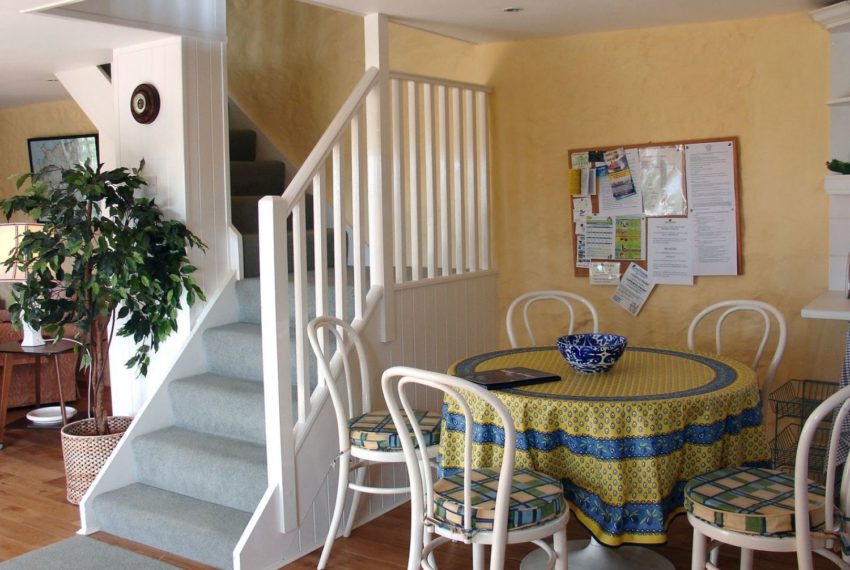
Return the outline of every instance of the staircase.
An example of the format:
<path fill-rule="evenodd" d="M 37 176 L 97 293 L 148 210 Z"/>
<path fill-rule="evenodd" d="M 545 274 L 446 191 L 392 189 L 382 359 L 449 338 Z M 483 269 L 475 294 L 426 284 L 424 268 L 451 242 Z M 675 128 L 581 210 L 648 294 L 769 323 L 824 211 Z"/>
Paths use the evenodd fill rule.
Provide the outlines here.
<path fill-rule="evenodd" d="M 278 161 L 256 161 L 256 132 L 249 130 L 230 130 L 231 212 L 232 222 L 242 235 L 244 277 L 255 277 L 259 276 L 259 255 L 258 202 L 265 195 L 282 195 L 285 185 L 285 165 Z"/>
<path fill-rule="evenodd" d="M 250 278 L 259 276 L 259 248 L 258 201 L 266 195 L 281 196 L 285 187 L 285 165 L 282 161 L 256 159 L 257 140 L 255 130 L 238 129 L 230 130 L 231 217 L 233 224 L 242 235 L 244 277 Z M 314 222 L 312 200 L 307 200 L 305 211 L 306 218 L 307 269 L 311 271 L 314 267 L 313 244 L 313 232 Z M 292 238 L 291 240 L 292 222 L 290 217 L 287 223 L 287 229 L 290 234 L 289 245 L 289 271 L 293 272 Z M 328 253 L 329 267 L 333 262 L 332 231 L 328 230 Z"/>
<path fill-rule="evenodd" d="M 164 550 L 214 567 L 231 568 L 234 548 L 267 486 L 260 330 L 259 284 L 255 278 L 237 282 L 240 321 L 206 330 L 203 339 L 208 372 L 174 381 L 167 387 L 171 403 L 172 425 L 137 438 L 132 442 L 136 483 L 99 495 L 92 504 L 100 529 L 105 532 Z"/>
<path fill-rule="evenodd" d="M 232 221 L 243 236 L 243 259 L 246 278 L 236 282 L 238 320 L 203 332 L 203 349 L 207 372 L 173 381 L 168 386 L 172 424 L 132 440 L 135 482 L 95 497 L 92 508 L 100 530 L 218 568 L 231 568 L 234 549 L 267 487 L 260 296 L 257 203 L 265 195 L 281 195 L 284 181 L 284 165 L 277 161 L 254 161 L 256 134 L 252 131 L 231 131 Z M 311 390 L 317 385 L 316 359 L 309 353 L 305 370 Z M 315 281 L 311 270 L 308 281 L 308 318 L 315 316 Z M 328 286 L 328 311 L 335 312 L 335 285 Z M 307 201 L 307 234 L 312 234 L 312 212 Z M 347 307 L 353 307 L 353 288 L 347 287 Z M 312 249 L 308 249 L 308 269 L 313 270 Z M 295 286 L 290 285 L 290 305 L 294 305 Z M 295 361 L 291 361 L 292 379 L 296 378 Z M 331 242 L 327 259 L 334 259 Z M 293 407 L 297 398 L 293 385 Z M 289 327 L 294 329 L 294 314 Z M 291 334 L 294 351 L 295 334 Z"/>

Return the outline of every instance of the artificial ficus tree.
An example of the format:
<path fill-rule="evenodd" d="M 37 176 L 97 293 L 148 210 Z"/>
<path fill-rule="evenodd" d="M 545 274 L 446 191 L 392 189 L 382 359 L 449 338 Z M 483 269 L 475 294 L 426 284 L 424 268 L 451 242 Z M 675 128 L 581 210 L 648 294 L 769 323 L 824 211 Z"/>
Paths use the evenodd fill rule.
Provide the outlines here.
<path fill-rule="evenodd" d="M 25 233 L 4 264 L 8 269 L 18 265 L 26 271 L 26 281 L 12 285 L 14 302 L 10 306 L 13 323 L 20 324 L 22 313 L 28 323 L 62 339 L 67 325 L 74 325 L 74 339 L 82 346 L 81 368 L 87 369 L 90 376 L 95 422 L 98 435 L 108 433 L 104 381 L 112 334 L 132 338 L 137 349 L 125 366 L 136 367 L 142 376 L 147 373 L 151 355 L 168 336 L 177 330 L 178 311 L 185 305 L 191 306 L 204 296 L 192 275 L 196 268 L 189 263 L 188 250 L 193 247 L 205 250 L 205 244 L 180 221 L 167 219 L 153 199 L 138 195 L 146 183 L 141 174 L 144 164 L 142 160 L 138 168 L 105 170 L 87 163 L 60 170 L 61 182 L 48 187 L 43 172 L 23 174 L 17 181 L 18 195 L 0 201 L 0 206 L 7 220 L 16 212 L 43 223 L 43 229 Z"/>

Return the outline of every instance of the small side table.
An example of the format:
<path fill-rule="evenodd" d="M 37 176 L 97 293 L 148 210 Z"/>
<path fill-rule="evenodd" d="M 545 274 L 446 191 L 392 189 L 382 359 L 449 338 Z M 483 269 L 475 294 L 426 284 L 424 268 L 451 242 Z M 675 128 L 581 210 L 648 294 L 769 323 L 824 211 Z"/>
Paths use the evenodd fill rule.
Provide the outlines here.
<path fill-rule="evenodd" d="M 0 354 L 4 354 L 3 372 L 0 384 L 0 449 L 4 448 L 3 439 L 5 432 L 8 400 L 12 377 L 12 369 L 14 365 L 13 358 L 18 357 L 32 357 L 37 365 L 41 358 L 53 357 L 58 385 L 63 426 L 67 423 L 64 398 L 60 373 L 59 356 L 74 349 L 75 344 L 67 340 L 62 340 L 56 343 L 48 341 L 45 345 L 34 347 L 22 347 L 19 342 L 12 341 L 0 343 Z M 40 392 L 40 371 L 41 367 L 36 365 L 36 390 Z"/>

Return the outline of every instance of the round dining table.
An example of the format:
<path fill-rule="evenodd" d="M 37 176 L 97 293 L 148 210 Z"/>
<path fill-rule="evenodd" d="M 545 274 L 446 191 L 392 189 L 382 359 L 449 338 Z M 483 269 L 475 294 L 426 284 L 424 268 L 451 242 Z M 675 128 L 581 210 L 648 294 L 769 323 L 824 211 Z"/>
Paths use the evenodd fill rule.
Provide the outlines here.
<path fill-rule="evenodd" d="M 667 539 L 667 528 L 672 518 L 683 511 L 683 488 L 690 478 L 722 467 L 744 465 L 769 465 L 770 454 L 755 371 L 748 366 L 729 358 L 686 350 L 630 346 L 611 370 L 597 375 L 575 372 L 554 347 L 527 347 L 476 355 L 453 364 L 448 373 L 462 377 L 480 371 L 521 366 L 556 374 L 561 380 L 494 391 L 510 412 L 516 429 L 516 468 L 532 469 L 561 479 L 572 512 L 594 537 L 587 548 L 570 553 L 570 570 L 584 567 L 613 568 L 621 567 L 672 568 L 671 563 L 653 550 L 632 546 L 611 549 L 605 546 L 664 544 Z M 500 465 L 505 431 L 491 409 L 473 398 L 473 468 Z M 464 415 L 449 399 L 443 405 L 443 422 L 439 463 L 441 476 L 459 472 L 463 466 Z M 523 568 L 534 568 L 534 552 L 529 563 L 523 562 Z"/>

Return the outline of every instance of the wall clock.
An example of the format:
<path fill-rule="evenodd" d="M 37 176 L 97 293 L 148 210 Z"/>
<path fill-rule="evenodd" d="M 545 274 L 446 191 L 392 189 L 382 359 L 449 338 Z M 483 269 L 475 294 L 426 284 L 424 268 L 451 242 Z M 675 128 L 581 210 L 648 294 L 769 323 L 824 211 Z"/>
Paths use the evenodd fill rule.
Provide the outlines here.
<path fill-rule="evenodd" d="M 160 107 L 160 100 L 158 91 L 153 85 L 145 83 L 137 86 L 132 93 L 130 105 L 133 118 L 138 122 L 144 124 L 152 123 L 158 115 Z"/>

